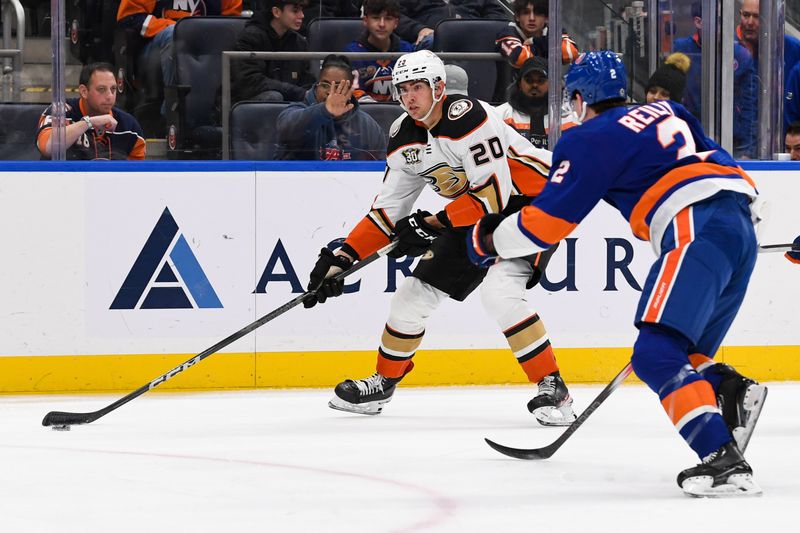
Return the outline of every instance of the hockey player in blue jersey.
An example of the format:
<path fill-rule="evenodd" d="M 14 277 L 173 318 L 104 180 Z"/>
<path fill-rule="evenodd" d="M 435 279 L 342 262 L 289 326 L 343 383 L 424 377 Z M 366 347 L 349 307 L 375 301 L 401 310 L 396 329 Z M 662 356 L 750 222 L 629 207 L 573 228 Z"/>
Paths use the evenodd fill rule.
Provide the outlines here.
<path fill-rule="evenodd" d="M 601 199 L 618 209 L 638 238 L 650 241 L 657 258 L 648 273 L 634 321 L 639 330 L 632 357 L 633 370 L 653 390 L 682 437 L 703 462 L 678 474 L 678 485 L 692 496 L 759 495 L 761 491 L 743 454 L 766 397 L 767 388 L 739 374 L 732 367 L 712 360 L 741 304 L 755 262 L 757 247 L 751 207 L 758 194 L 753 181 L 720 146 L 705 136 L 698 121 L 681 105 L 666 101 L 627 107 L 627 78 L 623 64 L 613 51 L 600 51 L 583 54 L 566 74 L 566 87 L 581 125 L 566 131 L 555 149 L 549 182 L 531 205 L 505 219 L 500 215 L 486 215 L 472 229 L 467 248 L 473 263 L 488 265 L 499 259 L 523 257 L 549 248 L 569 234 Z"/>

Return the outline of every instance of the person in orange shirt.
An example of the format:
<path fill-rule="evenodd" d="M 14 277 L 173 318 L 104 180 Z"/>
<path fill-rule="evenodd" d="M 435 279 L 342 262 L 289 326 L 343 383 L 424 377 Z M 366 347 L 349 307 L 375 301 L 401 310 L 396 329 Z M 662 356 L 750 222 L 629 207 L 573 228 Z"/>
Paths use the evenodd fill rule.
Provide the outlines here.
<path fill-rule="evenodd" d="M 143 38 L 148 39 L 137 60 L 141 65 L 151 53 L 159 53 L 164 86 L 171 86 L 177 83 L 176 71 L 173 58 L 173 32 L 175 23 L 182 18 L 196 16 L 239 16 L 242 12 L 242 0 L 122 0 L 117 13 L 117 22 L 119 27 L 136 29 Z M 162 107 L 162 115 L 166 109 Z"/>
<path fill-rule="evenodd" d="M 80 74 L 79 99 L 66 99 L 66 158 L 70 160 L 141 160 L 145 159 L 146 146 L 141 127 L 133 116 L 114 106 L 117 93 L 117 85 L 113 66 L 107 63 L 96 63 L 85 66 Z M 49 159 L 52 155 L 52 105 L 41 114 L 36 142 L 42 157 Z"/>

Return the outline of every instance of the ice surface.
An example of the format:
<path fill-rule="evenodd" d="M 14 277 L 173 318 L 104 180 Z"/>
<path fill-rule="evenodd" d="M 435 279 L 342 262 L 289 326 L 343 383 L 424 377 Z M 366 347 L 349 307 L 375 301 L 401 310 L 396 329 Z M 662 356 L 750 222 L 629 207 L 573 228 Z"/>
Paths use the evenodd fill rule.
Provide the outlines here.
<path fill-rule="evenodd" d="M 525 462 L 500 456 L 483 442 L 484 436 L 511 446 L 536 447 L 551 443 L 564 429 L 539 427 L 525 409 L 532 387 L 400 388 L 381 416 L 366 417 L 328 409 L 329 390 L 252 391 L 186 394 L 150 393 L 91 424 L 60 433 L 39 424 L 49 410 L 94 411 L 122 396 L 3 396 L 0 405 L 0 532 L 255 532 L 385 532 L 436 531 L 459 532 L 612 532 L 794 531 L 800 492 L 800 415 L 800 384 L 771 383 L 769 397 L 746 455 L 765 494 L 761 498 L 713 500 L 688 499 L 676 485 L 676 473 L 698 461 L 671 426 L 653 394 L 641 386 L 625 386 L 616 392 L 550 460 Z M 576 410 L 582 410 L 601 389 L 596 386 L 572 386 Z"/>

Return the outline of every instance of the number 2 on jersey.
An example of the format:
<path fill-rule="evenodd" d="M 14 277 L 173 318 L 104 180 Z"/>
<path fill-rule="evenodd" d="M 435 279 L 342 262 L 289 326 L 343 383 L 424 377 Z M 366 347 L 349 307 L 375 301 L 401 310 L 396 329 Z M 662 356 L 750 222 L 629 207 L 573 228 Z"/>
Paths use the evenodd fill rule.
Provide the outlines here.
<path fill-rule="evenodd" d="M 683 141 L 683 145 L 677 150 L 677 160 L 691 155 L 696 154 L 696 145 L 691 131 L 687 123 L 683 120 L 673 115 L 672 115 L 657 124 L 657 135 L 662 148 L 666 149 L 679 140 L 676 135 L 681 134 Z"/>

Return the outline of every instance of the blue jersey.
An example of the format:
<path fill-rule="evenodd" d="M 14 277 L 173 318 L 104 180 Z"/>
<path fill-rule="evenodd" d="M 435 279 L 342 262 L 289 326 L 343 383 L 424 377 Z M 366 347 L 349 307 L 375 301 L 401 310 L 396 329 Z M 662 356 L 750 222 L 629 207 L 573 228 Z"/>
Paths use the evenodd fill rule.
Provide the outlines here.
<path fill-rule="evenodd" d="M 660 253 L 661 237 L 677 213 L 687 206 L 708 198 L 723 190 L 729 190 L 756 198 L 756 186 L 728 153 L 704 134 L 698 120 L 680 104 L 663 101 L 640 106 L 611 108 L 581 125 L 565 131 L 554 152 L 549 181 L 535 201 L 510 220 L 506 220 L 494 234 L 494 244 L 500 256 L 505 258 L 525 256 L 550 247 L 568 235 L 602 199 L 624 215 L 636 237 L 651 241 L 656 254 Z"/>

